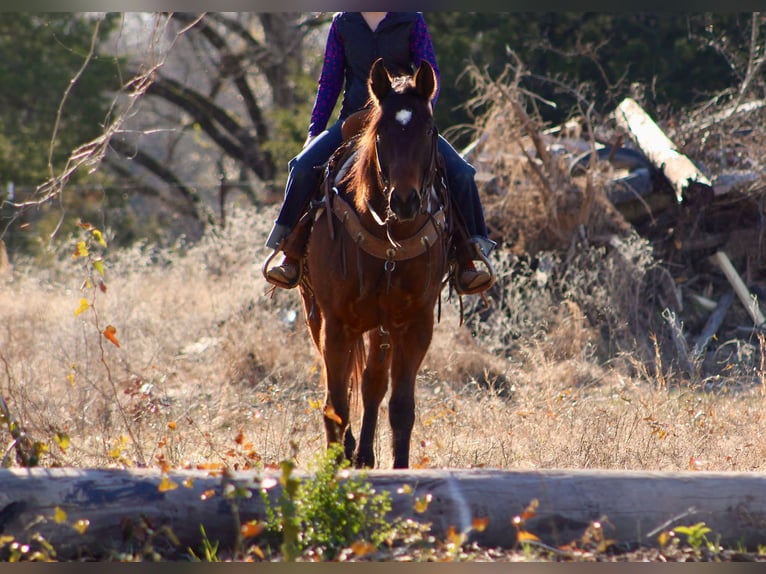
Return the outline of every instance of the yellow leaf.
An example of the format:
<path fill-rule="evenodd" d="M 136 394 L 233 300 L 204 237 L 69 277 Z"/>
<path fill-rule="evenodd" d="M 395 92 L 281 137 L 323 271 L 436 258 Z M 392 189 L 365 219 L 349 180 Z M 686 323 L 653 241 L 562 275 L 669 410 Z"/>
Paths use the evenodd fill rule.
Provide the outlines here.
<path fill-rule="evenodd" d="M 116 328 L 111 325 L 107 325 L 103 332 L 104 337 L 112 343 L 119 348 L 120 346 L 119 342 L 116 337 Z"/>
<path fill-rule="evenodd" d="M 351 544 L 351 549 L 357 557 L 364 556 L 373 552 L 377 549 L 376 546 L 369 542 L 363 541 L 357 541 Z"/>
<path fill-rule="evenodd" d="M 80 534 L 83 535 L 88 529 L 90 523 L 88 519 L 80 519 L 73 524 L 73 528 Z"/>
<path fill-rule="evenodd" d="M 412 488 L 409 484 L 405 484 L 397 490 L 397 493 L 402 494 L 408 494 L 412 493 L 413 489 Z"/>
<path fill-rule="evenodd" d="M 425 513 L 432 499 L 432 495 L 429 493 L 422 497 L 418 498 L 415 502 L 414 507 L 415 512 L 420 514 Z"/>
<path fill-rule="evenodd" d="M 670 535 L 667 531 L 662 531 L 658 536 L 658 542 L 661 548 L 666 546 L 670 540 L 671 536 Z"/>
<path fill-rule="evenodd" d="M 172 481 L 167 475 L 163 475 L 163 476 L 157 489 L 161 492 L 165 492 L 177 489 L 178 488 L 178 484 Z"/>
<path fill-rule="evenodd" d="M 73 258 L 83 257 L 87 257 L 89 254 L 89 252 L 85 241 L 78 241 L 76 247 L 75 251 L 73 254 Z"/>
<path fill-rule="evenodd" d="M 451 525 L 448 529 L 446 539 L 452 544 L 456 546 L 461 546 L 465 540 L 465 534 L 457 531 L 454 526 Z"/>
<path fill-rule="evenodd" d="M 121 456 L 124 449 L 127 445 L 129 441 L 128 437 L 122 435 L 117 442 L 115 440 L 115 444 L 112 449 L 108 451 L 109 458 L 117 459 Z"/>
<path fill-rule="evenodd" d="M 539 501 L 535 498 L 530 502 L 523 512 L 521 516 L 521 521 L 524 521 L 537 515 L 536 511 L 539 505 Z"/>
<path fill-rule="evenodd" d="M 91 233 L 93 237 L 98 243 L 104 247 L 107 247 L 107 243 L 103 237 L 103 235 L 101 231 L 95 228 L 91 230 Z"/>
<path fill-rule="evenodd" d="M 66 433 L 56 433 L 54 436 L 54 441 L 59 447 L 62 451 L 66 452 L 70 445 L 70 436 Z"/>
<path fill-rule="evenodd" d="M 486 528 L 490 521 L 489 517 L 485 517 L 479 518 L 477 517 L 472 520 L 472 528 L 478 532 L 483 532 Z"/>
<path fill-rule="evenodd" d="M 522 530 L 517 531 L 517 541 L 519 542 L 540 541 L 540 538 L 534 534 L 530 532 Z"/>
<path fill-rule="evenodd" d="M 57 524 L 61 524 L 65 522 L 67 518 L 67 514 L 64 510 L 57 506 L 55 507 L 54 516 L 54 520 Z"/>
<path fill-rule="evenodd" d="M 103 262 L 104 261 L 99 259 L 93 261 L 93 266 L 98 272 L 101 276 L 105 276 L 105 270 Z"/>
<path fill-rule="evenodd" d="M 75 316 L 79 316 L 79 315 L 87 310 L 90 306 L 89 302 L 86 299 L 82 298 L 79 303 L 79 307 L 74 312 Z"/>
<path fill-rule="evenodd" d="M 190 477 L 189 477 L 182 482 L 182 485 L 187 488 L 192 488 L 194 483 L 194 479 Z"/>

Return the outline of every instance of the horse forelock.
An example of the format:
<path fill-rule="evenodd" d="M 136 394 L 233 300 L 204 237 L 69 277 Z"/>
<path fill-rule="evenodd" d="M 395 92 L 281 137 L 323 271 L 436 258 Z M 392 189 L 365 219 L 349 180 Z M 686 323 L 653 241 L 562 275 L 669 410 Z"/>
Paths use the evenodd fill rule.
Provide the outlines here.
<path fill-rule="evenodd" d="M 397 93 L 403 93 L 410 88 L 414 88 L 414 80 L 412 76 L 397 76 L 391 79 L 391 85 L 393 90 Z"/>

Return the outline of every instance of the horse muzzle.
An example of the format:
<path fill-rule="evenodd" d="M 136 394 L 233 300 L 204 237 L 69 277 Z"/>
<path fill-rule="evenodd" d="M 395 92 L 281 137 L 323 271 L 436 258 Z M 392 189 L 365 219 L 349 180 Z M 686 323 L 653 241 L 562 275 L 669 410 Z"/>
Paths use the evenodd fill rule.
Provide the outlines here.
<path fill-rule="evenodd" d="M 406 222 L 411 221 L 416 218 L 421 208 L 421 195 L 416 189 L 412 188 L 406 194 L 396 189 L 392 190 L 389 201 L 390 212 L 401 222 Z"/>

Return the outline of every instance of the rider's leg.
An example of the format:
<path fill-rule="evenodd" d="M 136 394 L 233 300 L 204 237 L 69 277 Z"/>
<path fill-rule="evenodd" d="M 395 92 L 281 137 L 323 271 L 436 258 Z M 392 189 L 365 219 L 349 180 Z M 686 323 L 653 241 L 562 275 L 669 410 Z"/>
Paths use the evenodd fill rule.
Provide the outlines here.
<path fill-rule="evenodd" d="M 455 205 L 460 212 L 467 228 L 468 238 L 462 238 L 462 234 L 456 234 L 457 243 L 456 247 L 458 268 L 456 276 L 458 289 L 466 293 L 477 293 L 488 289 L 494 281 L 494 272 L 488 259 L 489 254 L 495 246 L 495 242 L 489 239 L 479 194 L 474 177 L 476 169 L 462 158 L 446 139 L 440 136 L 438 148 L 444 160 L 448 186 Z M 474 264 L 474 260 L 481 260 L 483 264 L 478 269 Z"/>
<path fill-rule="evenodd" d="M 295 157 L 289 163 L 289 173 L 283 203 L 277 218 L 266 242 L 267 246 L 275 250 L 283 248 L 287 238 L 295 227 L 306 208 L 312 195 L 317 188 L 321 175 L 321 169 L 341 142 L 341 124 L 338 122 L 315 138 Z M 267 278 L 274 283 L 287 288 L 294 287 L 297 283 L 299 272 L 299 259 L 302 254 L 303 245 L 292 245 L 292 249 L 287 250 L 281 263 L 267 270 Z"/>

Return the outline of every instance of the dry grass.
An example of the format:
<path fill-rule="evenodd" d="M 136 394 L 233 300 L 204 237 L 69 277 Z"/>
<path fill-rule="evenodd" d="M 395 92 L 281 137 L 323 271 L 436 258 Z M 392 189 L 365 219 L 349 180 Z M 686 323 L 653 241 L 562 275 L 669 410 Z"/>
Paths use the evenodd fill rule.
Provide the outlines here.
<path fill-rule="evenodd" d="M 760 340 L 738 341 L 717 374 L 705 378 L 681 371 L 658 344 L 657 329 L 667 327 L 659 317 L 658 266 L 649 243 L 630 229 L 605 199 L 603 188 L 596 179 L 575 186 L 562 162 L 538 136 L 544 131 L 510 70 L 496 81 L 474 72 L 478 106 L 489 104 L 476 129 L 487 136 L 476 158 L 489 229 L 504 244 L 492 255 L 499 279 L 485 308 L 478 297 L 467 298 L 463 327 L 458 302 L 443 295 L 442 316 L 418 380 L 412 464 L 420 467 L 577 468 L 680 470 L 765 470 L 766 439 L 761 431 L 764 406 L 766 362 Z M 85 273 L 81 262 L 71 258 L 75 240 L 65 241 L 43 261 L 17 261 L 0 276 L 0 394 L 29 438 L 48 445 L 41 464 L 89 467 L 222 465 L 239 468 L 270 468 L 293 453 L 291 442 L 299 446 L 298 463 L 304 467 L 324 445 L 318 363 L 303 322 L 297 291 L 277 291 L 271 298 L 259 267 L 267 253 L 262 246 L 275 212 L 273 208 L 234 211 L 226 229 L 211 232 L 199 242 L 163 248 L 141 244 L 125 251 L 107 250 L 106 294 L 95 289 L 95 307 L 75 316 Z M 375 451 L 380 467 L 391 466 L 385 405 Z M 99 334 L 108 323 L 116 327 L 119 349 Z M 10 434 L 0 426 L 0 443 L 13 463 Z"/>
<path fill-rule="evenodd" d="M 63 246 L 59 262 L 43 269 L 17 261 L 12 276 L 3 280 L 0 390 L 12 414 L 32 439 L 48 444 L 42 464 L 90 467 L 149 465 L 179 467 L 210 464 L 266 468 L 291 455 L 291 440 L 300 445 L 299 464 L 306 464 L 323 445 L 317 362 L 303 323 L 297 292 L 280 291 L 271 299 L 259 268 L 265 253 L 261 246 L 272 213 L 237 213 L 226 230 L 195 245 L 162 250 L 145 247 L 107 254 L 107 292 L 97 294 L 98 325 L 115 325 L 120 348 L 100 337 L 90 310 L 76 317 L 83 269 L 70 258 L 71 245 Z M 607 285 L 586 297 L 559 299 L 555 277 L 564 263 L 551 259 L 551 278 L 511 272 L 517 260 L 501 251 L 495 259 L 505 287 L 482 322 L 469 304 L 466 326 L 460 326 L 457 302 L 445 299 L 433 343 L 419 377 L 412 463 L 424 467 L 564 468 L 764 470 L 766 443 L 760 430 L 764 403 L 763 386 L 722 379 L 714 388 L 706 381 L 690 383 L 667 368 L 647 369 L 639 355 L 622 351 L 605 361 L 599 347 L 599 323 L 586 313 L 611 304 Z M 391 465 L 385 407 L 376 453 L 383 468 Z M 63 432 L 71 438 L 65 451 L 57 445 Z M 12 441 L 3 428 L 0 439 L 5 448 Z"/>

